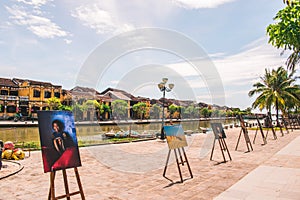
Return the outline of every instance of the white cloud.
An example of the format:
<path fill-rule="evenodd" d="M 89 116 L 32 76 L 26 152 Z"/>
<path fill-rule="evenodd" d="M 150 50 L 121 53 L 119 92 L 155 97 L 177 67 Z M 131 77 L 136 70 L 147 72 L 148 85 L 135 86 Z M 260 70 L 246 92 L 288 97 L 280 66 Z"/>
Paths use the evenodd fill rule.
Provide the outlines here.
<path fill-rule="evenodd" d="M 33 13 L 39 13 L 36 11 L 40 9 L 36 9 L 31 12 L 29 10 L 22 6 L 13 5 L 12 7 L 8 7 L 8 6 L 5 7 L 7 11 L 11 14 L 10 19 L 12 19 L 14 24 L 24 26 L 33 33 L 39 37 L 44 38 L 65 37 L 70 35 L 69 33 L 65 31 L 59 26 L 58 25 L 47 18 Z M 32 1 L 30 5 L 40 5 L 44 3 L 46 3 L 46 1 Z M 29 0 L 27 3 L 29 4 Z M 24 2 L 26 1 L 21 1 Z M 41 13 L 43 12 L 38 12 Z"/>
<path fill-rule="evenodd" d="M 286 57 L 280 56 L 281 49 L 279 50 L 267 43 L 267 38 L 262 38 L 258 40 L 247 46 L 247 48 L 242 52 L 231 56 L 225 57 L 222 59 L 213 60 L 225 84 L 247 84 L 249 80 L 255 80 L 264 74 L 264 68 L 273 68 L 278 67 L 284 65 L 285 61 L 286 61 Z"/>
<path fill-rule="evenodd" d="M 114 33 L 116 34 L 134 29 L 133 25 L 127 23 L 123 23 L 117 16 L 113 16 L 110 12 L 103 9 L 97 4 L 93 4 L 91 5 L 79 6 L 72 12 L 72 16 L 78 19 L 84 23 L 84 25 L 88 27 L 96 30 L 98 34 Z"/>
<path fill-rule="evenodd" d="M 257 80 L 257 78 L 263 75 L 265 68 L 272 68 L 281 66 L 285 64 L 286 57 L 280 56 L 281 49 L 279 50 L 267 43 L 267 38 L 261 38 L 248 45 L 243 48 L 244 50 L 240 53 L 228 56 L 221 56 L 224 54 L 215 54 L 218 55 L 216 58 L 212 57 L 212 61 L 217 69 L 219 73 L 224 84 L 237 85 L 244 85 L 249 83 L 249 80 Z M 187 77 L 192 75 L 198 74 L 194 67 L 193 67 L 188 63 L 175 63 L 168 66 L 183 76 Z M 205 66 L 205 62 L 209 62 L 206 60 L 195 61 L 201 66 Z"/>
<path fill-rule="evenodd" d="M 209 8 L 214 8 L 226 3 L 229 3 L 234 1 L 236 0 L 173 0 L 173 1 L 177 6 L 182 7 L 188 9 L 192 9 Z"/>
<path fill-rule="evenodd" d="M 276 68 L 285 64 L 286 56 L 280 56 L 281 51 L 268 44 L 266 36 L 257 40 L 245 46 L 241 52 L 233 55 L 225 56 L 222 54 L 215 54 L 219 56 L 211 58 L 218 72 L 222 81 L 225 92 L 225 96 L 228 102 L 231 102 L 231 105 L 237 105 L 240 98 L 244 101 L 239 103 L 239 104 L 245 108 L 251 104 L 248 94 L 249 90 L 255 82 L 259 81 L 259 77 L 263 76 L 265 72 L 265 68 Z M 202 90 L 207 88 L 206 81 L 202 75 L 197 72 L 193 66 L 186 62 L 181 63 L 175 63 L 167 66 L 183 76 L 187 81 L 191 88 L 195 90 L 200 89 Z M 197 98 L 201 101 L 210 102 L 211 95 L 203 92 Z M 197 65 L 206 67 L 208 61 L 202 60 L 200 59 L 197 63 Z M 214 81 L 218 81 L 217 76 L 209 78 L 217 79 Z"/>
<path fill-rule="evenodd" d="M 64 39 L 64 40 L 66 44 L 71 44 L 72 42 L 72 40 Z"/>
<path fill-rule="evenodd" d="M 39 7 L 53 1 L 54 0 L 17 0 L 17 2 L 23 3 L 29 5 L 37 7 Z"/>

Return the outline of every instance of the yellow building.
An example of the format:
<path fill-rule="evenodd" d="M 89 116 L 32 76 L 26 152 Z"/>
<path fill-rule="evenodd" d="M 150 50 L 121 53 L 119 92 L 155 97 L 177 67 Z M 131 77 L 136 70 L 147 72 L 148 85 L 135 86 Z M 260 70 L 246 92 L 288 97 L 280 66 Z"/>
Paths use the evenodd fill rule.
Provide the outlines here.
<path fill-rule="evenodd" d="M 63 99 L 62 90 L 62 86 L 60 86 L 54 85 L 48 82 L 43 82 L 25 79 L 21 79 L 13 78 L 13 82 L 14 82 L 18 85 L 19 89 L 19 96 L 20 100 L 19 109 L 22 114 L 26 116 L 26 115 L 30 115 L 31 113 L 35 113 L 39 110 L 46 110 L 47 106 L 48 106 L 47 101 L 50 98 L 57 97 L 62 103 Z"/>
<path fill-rule="evenodd" d="M 14 116 L 17 110 L 19 104 L 18 89 L 18 85 L 15 83 L 10 79 L 4 78 L 0 78 L 0 119 L 6 119 Z"/>
<path fill-rule="evenodd" d="M 48 107 L 47 100 L 50 98 L 55 97 L 59 98 L 61 102 L 63 101 L 62 86 L 53 85 L 53 84 L 46 82 L 35 81 L 26 79 L 20 79 L 16 78 L 10 79 L 4 78 L 0 78 L 0 119 L 8 119 L 13 117 L 16 113 L 20 113 L 24 116 L 28 116 L 35 113 L 39 110 L 44 110 Z"/>

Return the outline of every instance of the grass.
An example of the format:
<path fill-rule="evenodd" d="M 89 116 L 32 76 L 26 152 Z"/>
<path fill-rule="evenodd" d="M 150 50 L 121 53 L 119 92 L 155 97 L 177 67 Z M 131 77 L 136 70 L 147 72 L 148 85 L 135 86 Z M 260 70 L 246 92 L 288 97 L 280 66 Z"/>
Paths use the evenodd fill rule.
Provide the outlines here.
<path fill-rule="evenodd" d="M 111 144 L 125 143 L 132 142 L 140 141 L 146 139 L 142 139 L 126 137 L 124 138 L 111 138 L 104 140 L 88 140 L 84 141 L 80 140 L 78 142 L 78 146 L 81 147 L 85 147 L 94 145 Z M 15 143 L 15 148 L 28 149 L 32 150 L 30 151 L 37 150 L 41 150 L 41 147 L 39 142 L 36 142 L 33 141 L 29 142 L 19 142 Z M 153 138 L 149 138 L 147 139 L 151 139 Z"/>
<path fill-rule="evenodd" d="M 256 130 L 260 128 L 254 127 L 249 128 L 248 126 L 247 130 Z M 271 128 L 262 128 L 263 130 L 270 131 L 273 129 Z M 275 127 L 273 128 L 275 131 L 279 131 L 280 129 L 280 127 Z M 282 130 L 286 130 L 286 128 L 281 128 Z"/>

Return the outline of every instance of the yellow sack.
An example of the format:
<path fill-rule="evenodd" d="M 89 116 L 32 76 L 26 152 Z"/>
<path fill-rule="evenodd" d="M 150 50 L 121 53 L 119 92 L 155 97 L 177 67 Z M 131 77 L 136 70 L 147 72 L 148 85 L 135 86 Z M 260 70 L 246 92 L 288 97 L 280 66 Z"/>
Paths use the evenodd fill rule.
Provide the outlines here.
<path fill-rule="evenodd" d="M 25 153 L 20 149 L 10 150 L 6 149 L 8 150 L 6 150 L 3 152 L 2 153 L 2 158 L 5 159 L 12 159 L 17 160 L 26 158 L 25 157 Z"/>
<path fill-rule="evenodd" d="M 12 158 L 13 150 L 6 150 L 2 152 L 2 158 L 5 159 L 11 159 Z"/>
<path fill-rule="evenodd" d="M 16 149 L 18 150 L 14 150 L 14 152 L 12 158 L 15 160 L 24 159 L 25 155 L 25 153 L 20 149 Z"/>

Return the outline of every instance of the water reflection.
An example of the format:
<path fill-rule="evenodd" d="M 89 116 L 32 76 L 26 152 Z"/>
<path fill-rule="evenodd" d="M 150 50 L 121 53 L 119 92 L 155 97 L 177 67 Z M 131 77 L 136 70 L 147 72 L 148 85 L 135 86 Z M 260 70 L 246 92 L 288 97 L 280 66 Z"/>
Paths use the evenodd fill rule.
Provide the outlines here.
<path fill-rule="evenodd" d="M 161 123 L 149 123 L 147 124 L 137 124 L 109 125 L 76 125 L 76 131 L 78 139 L 79 145 L 87 145 L 103 143 L 105 139 L 104 134 L 112 130 L 116 132 L 122 130 L 126 131 L 130 129 L 136 131 L 141 134 L 151 134 L 155 135 L 155 133 L 160 133 Z M 4 141 L 23 142 L 27 143 L 32 142 L 39 146 L 40 144 L 39 132 L 38 127 L 15 127 L 13 128 L 0 128 L 0 140 Z M 200 127 L 205 128 L 210 127 L 209 121 L 186 121 L 179 123 L 182 125 L 184 130 L 190 130 L 194 132 L 199 131 Z M 232 124 L 236 122 L 235 120 L 226 120 L 221 122 L 224 124 Z M 175 124 L 180 122 L 174 122 Z"/>

